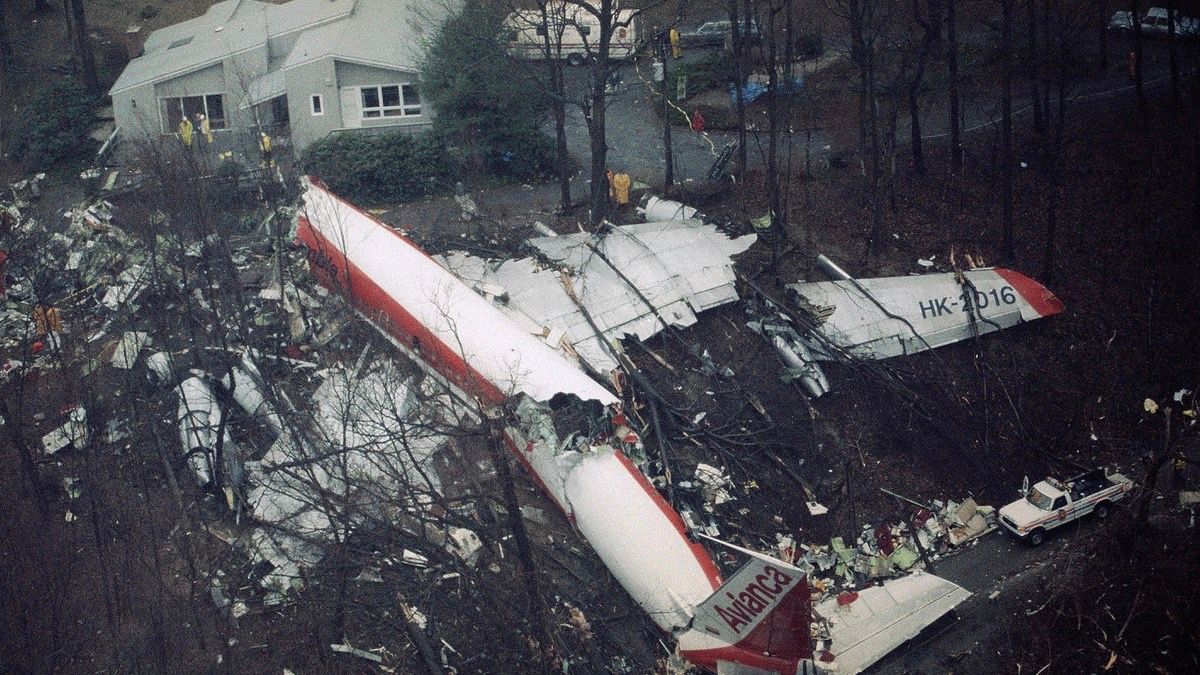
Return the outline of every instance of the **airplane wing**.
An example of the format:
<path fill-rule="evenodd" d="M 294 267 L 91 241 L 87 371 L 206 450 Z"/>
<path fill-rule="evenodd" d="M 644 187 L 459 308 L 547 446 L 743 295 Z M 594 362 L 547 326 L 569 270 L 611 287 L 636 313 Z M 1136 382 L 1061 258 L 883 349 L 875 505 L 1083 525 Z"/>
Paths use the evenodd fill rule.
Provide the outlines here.
<path fill-rule="evenodd" d="M 610 343 L 630 334 L 646 340 L 670 325 L 683 328 L 697 323 L 697 313 L 738 299 L 731 258 L 749 248 L 756 238 L 753 234 L 731 239 L 711 225 L 696 220 L 673 220 L 612 227 L 604 236 L 580 233 L 530 239 L 526 243 L 536 256 L 494 263 L 459 252 L 449 253 L 440 260 L 446 268 L 490 300 L 512 320 L 557 348 L 565 346 L 597 372 L 608 372 L 619 367 L 609 348 L 600 341 L 596 327 Z"/>
<path fill-rule="evenodd" d="M 796 283 L 787 287 L 826 318 L 817 329 L 828 341 L 862 358 L 883 359 L 924 351 L 1060 313 L 1065 306 L 1055 295 L 1039 283 L 1018 272 L 1003 268 L 987 268 L 963 272 L 855 280 Z M 805 340 L 816 360 L 831 360 L 835 358 L 825 341 L 806 336 Z"/>

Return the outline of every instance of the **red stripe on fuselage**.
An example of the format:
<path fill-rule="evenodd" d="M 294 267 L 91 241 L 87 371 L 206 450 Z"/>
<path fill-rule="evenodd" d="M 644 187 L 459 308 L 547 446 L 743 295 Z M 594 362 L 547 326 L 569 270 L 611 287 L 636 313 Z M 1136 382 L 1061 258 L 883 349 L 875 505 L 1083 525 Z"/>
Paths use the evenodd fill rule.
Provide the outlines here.
<path fill-rule="evenodd" d="M 413 337 L 420 341 L 420 346 L 411 348 L 429 366 L 467 393 L 478 397 L 487 404 L 494 405 L 502 404 L 506 398 L 501 392 L 397 302 L 369 276 L 351 262 L 301 215 L 297 236 L 309 250 L 310 256 L 324 254 L 323 260 L 310 262 L 324 285 L 348 298 L 354 306 L 368 315 L 382 315 L 387 321 L 376 324 L 403 344 L 412 345 Z M 506 433 L 505 440 L 510 450 L 523 465 L 532 478 L 572 522 L 573 516 L 548 488 L 525 454 Z M 325 260 L 334 265 L 337 276 L 346 283 L 331 278 L 324 264 Z M 330 257 L 325 251 L 333 251 L 337 257 Z"/>
<path fill-rule="evenodd" d="M 615 451 L 615 455 L 621 464 L 660 510 L 684 540 L 688 542 L 689 548 L 703 570 L 714 591 L 722 584 L 720 572 L 706 550 L 698 544 L 687 539 L 685 526 L 679 514 L 662 497 L 639 469 L 633 464 L 629 458 L 619 451 Z"/>
<path fill-rule="evenodd" d="M 1040 316 L 1045 317 L 1061 313 L 1065 308 L 1064 303 L 1040 283 L 1018 272 L 1004 268 L 995 268 L 995 272 L 1017 291 L 1021 296 Z"/>

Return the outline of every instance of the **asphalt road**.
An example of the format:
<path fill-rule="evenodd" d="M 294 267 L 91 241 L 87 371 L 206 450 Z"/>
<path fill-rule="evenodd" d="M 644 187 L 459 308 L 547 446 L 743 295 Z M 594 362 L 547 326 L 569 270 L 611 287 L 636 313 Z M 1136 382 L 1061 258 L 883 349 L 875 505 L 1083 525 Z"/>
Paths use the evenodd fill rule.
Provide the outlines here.
<path fill-rule="evenodd" d="M 869 672 L 875 675 L 894 675 L 920 673 L 977 672 L 1000 672 L 1006 669 L 998 662 L 993 669 L 982 665 L 1008 645 L 1008 621 L 1014 611 L 1032 611 L 1038 609 L 1036 581 L 1052 574 L 1067 549 L 1101 533 L 1103 525 L 1094 518 L 1085 518 L 1052 531 L 1043 546 L 1034 548 L 1021 543 L 1001 529 L 984 536 L 962 552 L 934 563 L 934 573 L 957 584 L 974 594 L 955 609 L 954 616 L 937 623 L 920 636 L 876 664 Z M 1018 594 L 1025 598 L 1023 610 L 1012 607 L 1011 602 Z"/>

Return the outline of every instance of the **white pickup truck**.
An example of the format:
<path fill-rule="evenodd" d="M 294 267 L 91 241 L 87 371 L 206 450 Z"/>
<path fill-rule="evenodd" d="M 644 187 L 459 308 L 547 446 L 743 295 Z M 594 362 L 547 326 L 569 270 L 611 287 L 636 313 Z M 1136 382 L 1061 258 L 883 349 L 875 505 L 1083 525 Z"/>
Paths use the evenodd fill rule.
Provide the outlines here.
<path fill-rule="evenodd" d="M 1034 546 L 1041 545 L 1048 531 L 1093 512 L 1102 519 L 1107 517 L 1112 504 L 1126 497 L 1133 485 L 1129 479 L 1120 473 L 1109 474 L 1102 468 L 1097 468 L 1066 481 L 1049 478 L 1036 484 L 1025 492 L 1024 497 L 1001 508 L 999 512 L 999 522 L 1005 529 Z"/>

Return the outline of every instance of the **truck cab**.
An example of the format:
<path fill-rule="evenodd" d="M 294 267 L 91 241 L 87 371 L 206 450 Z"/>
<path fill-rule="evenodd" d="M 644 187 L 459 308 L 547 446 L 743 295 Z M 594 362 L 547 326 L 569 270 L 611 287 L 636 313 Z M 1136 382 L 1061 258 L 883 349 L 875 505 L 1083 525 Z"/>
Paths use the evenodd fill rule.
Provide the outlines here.
<path fill-rule="evenodd" d="M 1130 480 L 1120 473 L 1109 474 L 1101 468 L 1092 470 L 1065 481 L 1049 478 L 1036 484 L 1024 491 L 1024 497 L 1001 508 L 999 512 L 1001 525 L 1012 534 L 1034 546 L 1041 545 L 1049 530 L 1092 513 L 1102 519 L 1107 517 L 1113 504 L 1126 496 L 1133 485 Z"/>

